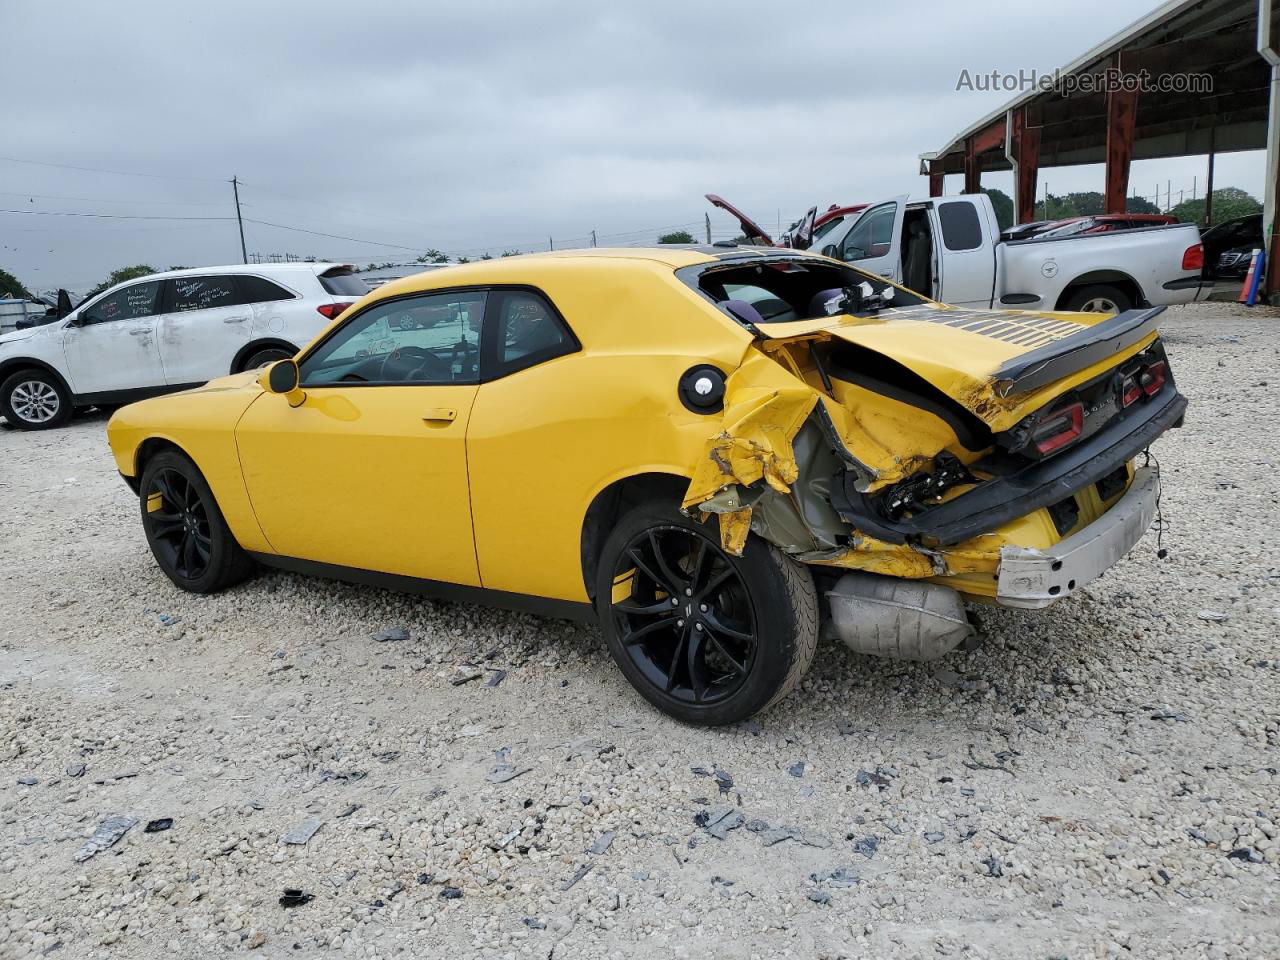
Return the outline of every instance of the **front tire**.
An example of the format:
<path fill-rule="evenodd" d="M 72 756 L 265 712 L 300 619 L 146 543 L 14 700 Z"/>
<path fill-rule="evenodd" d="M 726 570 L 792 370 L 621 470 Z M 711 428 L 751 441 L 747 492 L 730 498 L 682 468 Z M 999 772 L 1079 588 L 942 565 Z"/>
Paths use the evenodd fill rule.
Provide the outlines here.
<path fill-rule="evenodd" d="M 63 425 L 70 419 L 74 411 L 70 395 L 58 379 L 48 372 L 38 369 L 27 369 L 11 374 L 0 386 L 0 411 L 11 425 L 24 430 L 39 430 L 55 428 Z"/>
<path fill-rule="evenodd" d="M 624 675 L 642 696 L 667 715 L 691 724 L 718 725 L 741 721 L 785 698 L 798 684 L 814 657 L 818 630 L 818 606 L 812 577 L 807 569 L 756 536 L 749 537 L 742 557 L 734 557 L 721 550 L 717 522 L 696 523 L 671 506 L 652 503 L 636 506 L 620 520 L 604 544 L 596 577 L 596 602 L 609 650 Z"/>
<path fill-rule="evenodd" d="M 217 592 L 245 579 L 253 571 L 253 562 L 235 540 L 206 482 L 195 464 L 183 454 L 171 450 L 159 453 L 146 463 L 139 486 L 142 520 L 147 541 L 160 568 L 177 587 L 190 592 L 203 594 Z"/>

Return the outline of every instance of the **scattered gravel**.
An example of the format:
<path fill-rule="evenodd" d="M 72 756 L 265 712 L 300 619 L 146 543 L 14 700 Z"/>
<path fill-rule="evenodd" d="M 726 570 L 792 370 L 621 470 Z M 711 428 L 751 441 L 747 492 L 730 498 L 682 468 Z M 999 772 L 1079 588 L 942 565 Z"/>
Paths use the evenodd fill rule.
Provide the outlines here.
<path fill-rule="evenodd" d="M 213 598 L 177 592 L 152 563 L 139 527 L 137 503 L 113 471 L 98 413 L 50 433 L 0 433 L 0 957 L 318 956 L 581 957 L 1280 957 L 1280 529 L 1280 326 L 1273 311 L 1216 305 L 1170 311 L 1165 328 L 1176 377 L 1193 402 L 1186 427 L 1160 442 L 1167 559 L 1157 559 L 1154 532 L 1114 572 L 1045 614 L 983 609 L 984 647 L 931 665 L 879 661 L 824 644 L 799 691 L 774 710 L 734 729 L 688 729 L 655 714 L 626 685 L 589 627 L 272 573 Z M 125 827 L 170 818 L 161 833 Z"/>

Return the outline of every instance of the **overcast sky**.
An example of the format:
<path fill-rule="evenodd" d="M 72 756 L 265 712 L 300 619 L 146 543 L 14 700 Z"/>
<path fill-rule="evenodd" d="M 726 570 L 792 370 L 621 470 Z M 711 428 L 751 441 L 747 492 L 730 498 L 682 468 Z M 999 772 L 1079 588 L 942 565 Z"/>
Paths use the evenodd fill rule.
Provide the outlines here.
<path fill-rule="evenodd" d="M 464 255 L 584 244 L 594 228 L 602 243 L 650 241 L 666 228 L 685 227 L 700 236 L 707 191 L 722 194 L 772 228 L 813 206 L 928 192 L 916 159 L 1009 98 L 955 89 L 961 70 L 1053 70 L 1151 10 L 1155 0 L 1077 0 L 1071 4 L 916 2 L 875 4 L 770 2 L 605 4 L 599 2 L 426 4 L 220 0 L 216 3 L 3 0 L 0 4 L 0 209 L 27 213 L 0 213 L 0 264 L 34 289 L 90 287 L 117 266 L 145 261 L 158 268 L 239 261 L 235 220 L 136 220 L 40 215 L 61 212 L 141 217 L 233 217 L 230 177 L 240 177 L 245 217 L 354 239 L 331 239 L 252 222 L 244 225 L 249 252 L 311 254 L 360 263 L 409 259 L 429 246 Z M 1205 182 L 1202 159 L 1136 163 L 1133 182 L 1143 194 L 1172 179 L 1174 195 Z M 1262 154 L 1219 158 L 1217 184 L 1261 191 Z M 1041 171 L 1054 193 L 1102 188 L 1101 166 Z M 129 176 L 17 162 L 13 159 L 138 174 Z M 735 233 L 726 217 L 712 217 L 717 238 Z M 1011 191 L 1008 174 L 986 176 L 983 184 Z"/>

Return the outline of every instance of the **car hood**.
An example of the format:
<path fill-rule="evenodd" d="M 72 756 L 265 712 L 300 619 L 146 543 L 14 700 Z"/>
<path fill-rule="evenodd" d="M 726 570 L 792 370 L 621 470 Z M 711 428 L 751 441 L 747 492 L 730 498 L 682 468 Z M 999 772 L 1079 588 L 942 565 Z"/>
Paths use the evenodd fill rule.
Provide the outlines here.
<path fill-rule="evenodd" d="M 26 340 L 35 335 L 39 327 L 16 330 L 0 335 L 0 346 L 15 343 Z"/>
<path fill-rule="evenodd" d="M 1156 336 L 1154 319 L 1163 309 L 1133 310 L 1114 316 L 1095 313 L 1055 313 L 963 309 L 930 303 L 881 311 L 877 316 L 840 316 L 760 326 L 762 337 L 773 341 L 815 337 L 835 339 L 872 351 L 911 371 L 969 410 L 995 431 L 1003 430 L 1071 387 L 1078 385 L 1144 349 Z"/>

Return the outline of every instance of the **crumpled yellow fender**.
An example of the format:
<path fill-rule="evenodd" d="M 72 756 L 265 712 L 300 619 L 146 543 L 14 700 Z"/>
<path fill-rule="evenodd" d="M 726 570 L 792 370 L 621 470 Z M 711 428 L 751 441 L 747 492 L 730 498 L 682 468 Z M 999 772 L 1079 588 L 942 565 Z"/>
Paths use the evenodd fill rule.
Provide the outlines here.
<path fill-rule="evenodd" d="M 681 508 L 719 514 L 722 549 L 733 555 L 741 555 L 750 528 L 752 511 L 750 501 L 759 493 L 747 490 L 763 480 L 767 488 L 779 494 L 789 494 L 799 472 L 793 448 L 794 437 L 820 403 L 845 449 L 837 452 L 855 463 L 871 489 L 896 481 L 919 467 L 914 458 L 904 461 L 861 429 L 853 414 L 805 382 L 792 354 L 773 343 L 775 358 L 753 347 L 727 381 L 719 431 L 709 439 L 696 464 Z M 911 549 L 863 538 L 857 546 L 814 562 L 886 572 L 892 569 L 902 576 L 929 577 L 936 572 L 929 560 Z"/>

